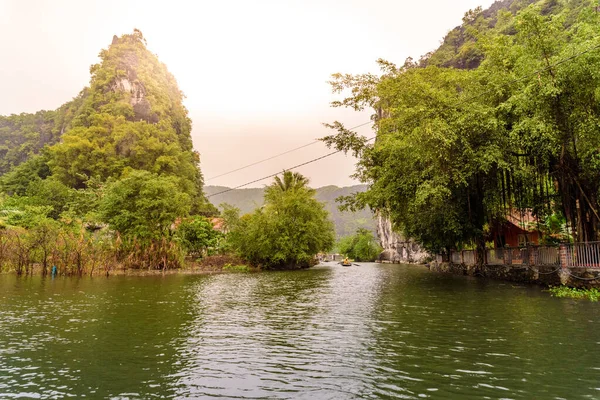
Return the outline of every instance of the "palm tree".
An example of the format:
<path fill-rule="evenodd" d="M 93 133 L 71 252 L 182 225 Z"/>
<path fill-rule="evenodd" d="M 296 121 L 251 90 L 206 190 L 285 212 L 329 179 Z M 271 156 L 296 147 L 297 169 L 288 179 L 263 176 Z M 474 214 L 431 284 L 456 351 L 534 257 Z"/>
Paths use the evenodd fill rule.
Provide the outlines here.
<path fill-rule="evenodd" d="M 297 172 L 284 171 L 282 180 L 279 176 L 275 176 L 272 186 L 278 189 L 283 192 L 290 190 L 294 190 L 304 188 L 308 185 L 309 179 Z"/>
<path fill-rule="evenodd" d="M 266 203 L 273 202 L 285 193 L 291 192 L 304 191 L 313 192 L 313 189 L 308 188 L 309 179 L 296 172 L 284 171 L 283 176 L 276 176 L 273 183 L 266 188 L 265 193 L 265 197 Z"/>

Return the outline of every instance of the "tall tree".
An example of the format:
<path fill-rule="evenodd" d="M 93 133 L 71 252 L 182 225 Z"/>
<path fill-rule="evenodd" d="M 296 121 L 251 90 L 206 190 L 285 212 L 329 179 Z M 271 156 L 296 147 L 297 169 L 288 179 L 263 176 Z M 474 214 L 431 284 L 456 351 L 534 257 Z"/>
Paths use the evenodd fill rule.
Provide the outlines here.
<path fill-rule="evenodd" d="M 595 33 L 599 17 L 590 1 L 556 3 L 553 7 L 541 1 L 514 14 L 500 11 L 494 17 L 494 27 L 473 22 L 483 18 L 478 11 L 465 18 L 471 45 L 476 45 L 482 56 L 474 69 L 439 68 L 433 62 L 417 64 L 409 60 L 401 69 L 381 60 L 382 74 L 353 76 L 334 74 L 333 92 L 351 93 L 348 97 L 332 104 L 357 109 L 373 108 L 377 139 L 372 143 L 347 130 L 339 123 L 330 124 L 339 133 L 323 138 L 326 144 L 361 156 L 356 176 L 370 185 L 369 190 L 349 199 L 348 207 L 370 206 L 387 214 L 396 227 L 434 251 L 474 243 L 482 250 L 491 225 L 502 221 L 511 210 L 532 212 L 542 219 L 556 212 L 564 213 L 579 241 L 598 239 L 598 197 L 600 174 L 597 161 L 600 137 L 597 133 L 599 77 L 593 72 L 600 64 L 600 42 Z"/>
<path fill-rule="evenodd" d="M 323 204 L 317 201 L 314 196 L 315 192 L 306 186 L 308 180 L 297 173 L 292 181 L 288 177 L 286 190 L 282 190 L 280 184 L 282 180 L 275 181 L 267 189 L 265 193 L 265 205 L 254 212 L 243 217 L 234 224 L 228 236 L 228 240 L 241 256 L 253 264 L 268 269 L 302 268 L 311 266 L 317 253 L 331 248 L 335 237 L 333 225 Z M 287 181 L 284 175 L 283 182 Z"/>

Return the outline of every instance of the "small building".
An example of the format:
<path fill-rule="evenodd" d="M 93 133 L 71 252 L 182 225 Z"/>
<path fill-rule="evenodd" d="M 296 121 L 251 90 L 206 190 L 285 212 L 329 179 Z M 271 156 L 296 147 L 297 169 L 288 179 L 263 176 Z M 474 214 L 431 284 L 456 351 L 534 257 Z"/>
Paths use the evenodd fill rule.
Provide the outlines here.
<path fill-rule="evenodd" d="M 225 222 L 223 218 L 217 217 L 212 217 L 214 218 L 210 218 L 210 221 L 214 230 L 215 230 L 222 233 L 227 233 L 225 227 Z"/>
<path fill-rule="evenodd" d="M 514 211 L 506 216 L 506 220 L 496 222 L 491 231 L 491 238 L 496 248 L 509 247 L 524 247 L 528 245 L 538 245 L 541 238 L 541 233 L 537 227 L 537 218 L 533 216 L 530 212 L 522 212 Z"/>

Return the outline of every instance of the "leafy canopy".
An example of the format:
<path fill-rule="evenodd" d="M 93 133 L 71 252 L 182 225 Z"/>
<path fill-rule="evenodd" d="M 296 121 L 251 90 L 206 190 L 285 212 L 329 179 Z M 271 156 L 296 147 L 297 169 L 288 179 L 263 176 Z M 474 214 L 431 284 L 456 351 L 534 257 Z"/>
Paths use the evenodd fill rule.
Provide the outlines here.
<path fill-rule="evenodd" d="M 307 187 L 308 180 L 300 174 L 285 171 L 282 179 L 278 179 L 265 190 L 265 205 L 251 214 L 246 215 L 237 220 L 230 215 L 229 219 L 232 226 L 228 239 L 235 250 L 245 259 L 254 265 L 261 266 L 267 269 L 300 268 L 311 266 L 316 254 L 331 248 L 335 237 L 333 225 L 323 204 L 314 199 L 315 191 Z"/>
<path fill-rule="evenodd" d="M 341 238 L 336 245 L 338 252 L 356 261 L 371 262 L 376 260 L 383 250 L 377 241 L 372 232 L 365 229 L 358 229 L 354 235 Z"/>
<path fill-rule="evenodd" d="M 446 55 L 435 53 L 418 64 L 409 59 L 400 69 L 380 59 L 382 75 L 333 75 L 333 92 L 351 94 L 333 105 L 358 109 L 373 108 L 377 138 L 372 144 L 338 123 L 330 124 L 338 133 L 322 139 L 338 149 L 352 152 L 360 157 L 356 176 L 369 186 L 369 190 L 346 200 L 349 208 L 371 207 L 389 216 L 395 227 L 433 251 L 476 243 L 481 250 L 507 215 L 515 211 L 533 213 L 542 221 L 554 214 L 563 215 L 577 241 L 598 240 L 600 230 L 600 162 L 600 138 L 598 134 L 600 77 L 596 72 L 600 66 L 600 40 L 597 34 L 599 18 L 594 1 L 563 1 L 505 2 L 512 4 L 509 12 L 496 8 L 494 15 L 478 9 L 466 16 L 456 52 Z M 449 38 L 440 51 L 449 51 Z"/>
<path fill-rule="evenodd" d="M 178 217 L 186 216 L 190 209 L 190 200 L 188 194 L 180 190 L 178 178 L 174 177 L 162 176 L 145 171 L 134 171 L 128 176 L 107 186 L 99 207 L 102 219 L 107 222 L 111 228 L 125 235 L 147 240 L 156 239 L 169 235 L 171 226 Z"/>
<path fill-rule="evenodd" d="M 211 222 L 208 218 L 200 216 L 194 216 L 183 220 L 178 226 L 175 235 L 178 241 L 187 252 L 189 254 L 195 256 L 201 256 L 208 252 L 212 247 L 212 249 L 216 248 L 221 238 L 221 233 L 215 230 Z"/>

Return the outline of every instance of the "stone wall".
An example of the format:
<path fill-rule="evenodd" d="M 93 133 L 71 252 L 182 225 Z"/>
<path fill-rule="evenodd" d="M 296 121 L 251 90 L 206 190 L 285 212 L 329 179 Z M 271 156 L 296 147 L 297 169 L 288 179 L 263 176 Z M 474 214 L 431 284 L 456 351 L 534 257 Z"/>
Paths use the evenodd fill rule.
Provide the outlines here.
<path fill-rule="evenodd" d="M 515 282 L 541 284 L 547 286 L 551 286 L 566 285 L 572 287 L 580 287 L 585 288 L 600 287 L 600 268 L 572 268 L 556 266 L 514 265 L 470 265 L 433 262 L 429 266 L 430 271 L 488 278 Z"/>
<path fill-rule="evenodd" d="M 380 243 L 384 250 L 379 257 L 379 262 L 402 263 L 424 263 L 432 257 L 423 249 L 415 242 L 394 231 L 392 225 L 391 221 L 380 213 L 377 213 L 377 231 Z"/>

